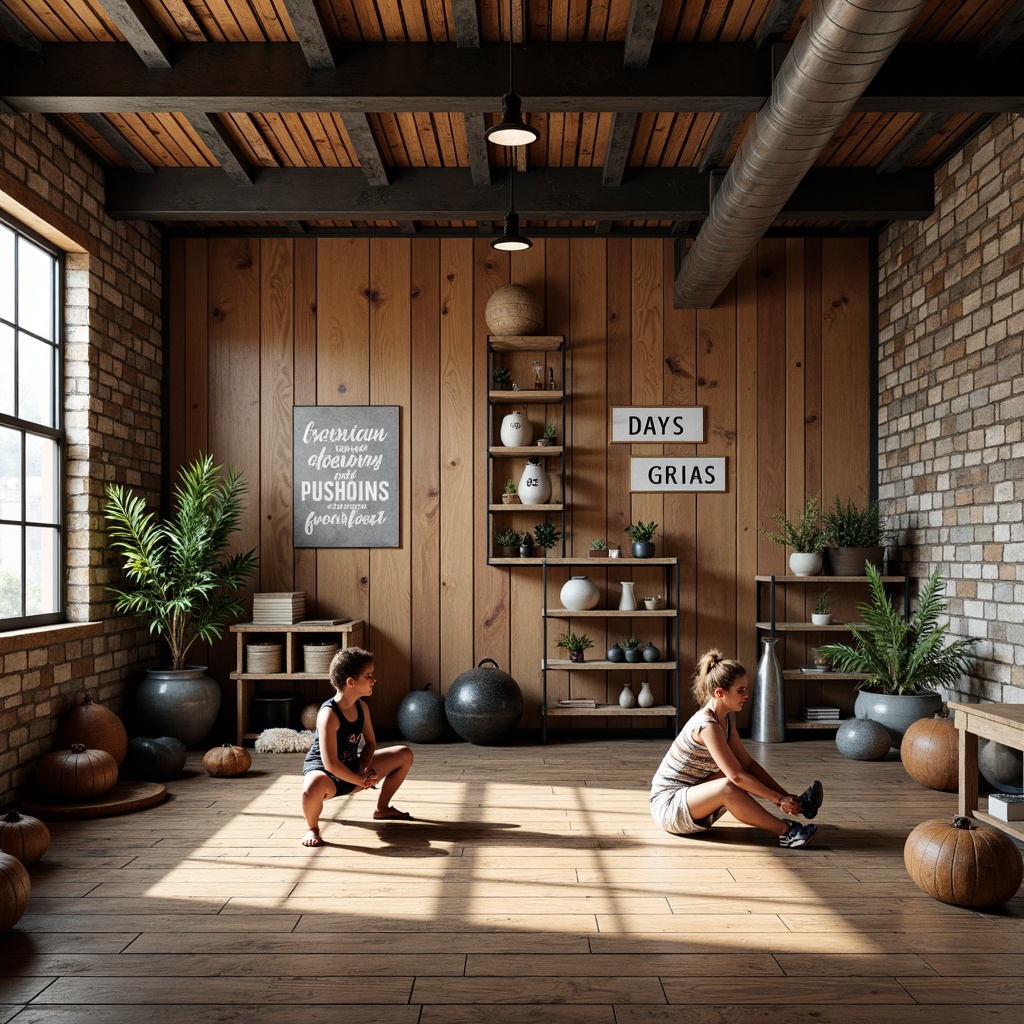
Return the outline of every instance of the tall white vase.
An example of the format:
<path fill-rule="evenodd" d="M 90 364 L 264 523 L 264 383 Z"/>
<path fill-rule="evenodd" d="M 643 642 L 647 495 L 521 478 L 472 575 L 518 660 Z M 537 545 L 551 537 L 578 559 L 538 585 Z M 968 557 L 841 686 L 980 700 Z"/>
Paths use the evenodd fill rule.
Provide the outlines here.
<path fill-rule="evenodd" d="M 637 610 L 638 606 L 634 592 L 635 582 L 631 581 L 622 581 L 620 584 L 622 588 L 619 605 L 619 610 L 628 611 Z"/>
<path fill-rule="evenodd" d="M 552 491 L 551 481 L 540 459 L 536 458 L 529 459 L 521 477 L 518 487 L 518 493 L 522 503 L 526 505 L 537 505 L 544 504 L 550 499 Z"/>

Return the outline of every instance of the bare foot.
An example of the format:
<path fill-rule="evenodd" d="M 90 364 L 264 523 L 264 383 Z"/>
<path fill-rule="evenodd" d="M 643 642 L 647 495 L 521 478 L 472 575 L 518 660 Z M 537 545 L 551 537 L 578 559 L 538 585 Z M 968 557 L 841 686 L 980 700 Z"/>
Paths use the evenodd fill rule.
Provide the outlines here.
<path fill-rule="evenodd" d="M 317 829 L 308 829 L 301 841 L 303 846 L 310 847 L 316 847 L 324 844 Z"/>
<path fill-rule="evenodd" d="M 374 811 L 373 818 L 377 820 L 412 820 L 412 815 L 408 812 L 402 811 L 390 806 L 383 810 L 379 809 Z"/>

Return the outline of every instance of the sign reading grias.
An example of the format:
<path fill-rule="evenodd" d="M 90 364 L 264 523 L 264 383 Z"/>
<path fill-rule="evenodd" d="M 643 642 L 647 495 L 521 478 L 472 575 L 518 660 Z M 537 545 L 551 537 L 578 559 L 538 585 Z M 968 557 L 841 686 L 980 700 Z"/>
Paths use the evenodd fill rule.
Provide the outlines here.
<path fill-rule="evenodd" d="M 399 497 L 399 408 L 395 406 L 306 406 L 293 408 L 293 546 L 298 547 L 333 548 L 364 547 L 398 547 L 400 540 Z"/>

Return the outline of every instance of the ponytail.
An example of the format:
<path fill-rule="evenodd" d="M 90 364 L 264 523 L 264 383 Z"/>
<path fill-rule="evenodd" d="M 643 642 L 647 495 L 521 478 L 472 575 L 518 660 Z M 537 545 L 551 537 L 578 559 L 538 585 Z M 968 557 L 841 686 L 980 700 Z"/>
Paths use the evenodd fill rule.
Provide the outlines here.
<path fill-rule="evenodd" d="M 746 675 L 745 667 L 737 661 L 725 658 L 718 649 L 710 649 L 700 657 L 692 677 L 691 693 L 699 706 L 704 706 L 713 698 L 715 690 L 719 688 L 728 691 L 739 677 Z"/>

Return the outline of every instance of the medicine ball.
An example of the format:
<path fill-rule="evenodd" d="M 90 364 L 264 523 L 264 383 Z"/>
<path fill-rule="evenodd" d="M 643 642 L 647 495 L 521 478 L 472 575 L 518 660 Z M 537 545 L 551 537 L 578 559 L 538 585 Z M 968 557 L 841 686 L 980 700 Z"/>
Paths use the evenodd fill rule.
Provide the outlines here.
<path fill-rule="evenodd" d="M 449 724 L 460 737 L 468 742 L 480 745 L 498 744 L 507 738 L 515 729 L 521 718 L 524 706 L 522 692 L 516 681 L 507 673 L 499 669 L 494 659 L 483 659 L 476 668 L 467 670 L 457 677 L 448 689 L 445 700 L 445 710 Z"/>
<path fill-rule="evenodd" d="M 397 724 L 403 738 L 416 743 L 429 743 L 440 739 L 446 728 L 445 702 L 443 697 L 431 688 L 429 683 L 421 690 L 410 692 L 402 699 L 397 710 Z"/>

